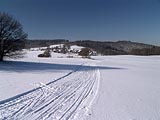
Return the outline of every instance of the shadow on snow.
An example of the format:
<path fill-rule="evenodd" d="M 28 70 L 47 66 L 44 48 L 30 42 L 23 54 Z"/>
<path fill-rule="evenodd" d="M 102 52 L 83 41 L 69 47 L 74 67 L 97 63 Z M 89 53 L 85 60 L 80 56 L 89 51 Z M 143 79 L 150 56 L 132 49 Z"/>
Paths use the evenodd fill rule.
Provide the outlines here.
<path fill-rule="evenodd" d="M 126 69 L 124 68 L 112 67 L 96 66 L 77 65 L 61 64 L 42 63 L 31 62 L 27 62 L 11 61 L 7 61 L 3 62 L 0 62 L 0 71 L 18 72 L 30 72 L 39 71 L 56 70 L 70 70 L 72 71 L 63 76 L 46 84 L 47 85 L 49 85 L 66 77 L 77 71 L 86 70 L 101 69 L 105 69 L 109 70 L 113 69 L 117 70 L 115 69 Z M 9 98 L 5 100 L 0 101 L 0 105 L 5 104 L 3 103 L 9 102 L 13 100 L 17 99 L 28 94 L 32 92 L 40 89 L 42 87 L 37 87 L 37 88 L 30 90 L 21 94 L 19 94 L 13 97 Z"/>
<path fill-rule="evenodd" d="M 125 69 L 123 68 L 114 67 L 98 66 L 91 66 L 83 65 L 83 68 L 82 66 L 82 65 L 77 65 L 65 64 L 43 63 L 33 62 L 29 62 L 13 61 L 6 61 L 4 62 L 0 62 L 0 71 L 18 72 L 32 72 L 41 71 L 46 72 L 44 71 L 65 70 L 69 70 L 73 71 L 77 69 L 78 68 L 82 67 L 82 69 L 78 69 L 80 70 L 84 70 L 85 68 L 85 70 L 100 69 Z"/>

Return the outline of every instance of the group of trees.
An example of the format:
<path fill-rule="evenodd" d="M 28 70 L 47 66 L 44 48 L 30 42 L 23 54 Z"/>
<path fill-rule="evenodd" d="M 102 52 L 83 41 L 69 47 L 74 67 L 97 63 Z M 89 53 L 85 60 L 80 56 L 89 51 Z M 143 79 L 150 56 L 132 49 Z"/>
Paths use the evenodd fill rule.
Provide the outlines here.
<path fill-rule="evenodd" d="M 90 56 L 91 50 L 90 48 L 82 48 L 80 52 L 78 54 L 83 57 L 86 58 Z"/>
<path fill-rule="evenodd" d="M 127 54 L 125 51 L 118 49 L 111 44 L 113 42 L 107 42 L 93 41 L 87 40 L 83 40 L 81 41 L 77 41 L 73 42 L 73 44 L 77 44 L 76 45 L 85 47 L 90 48 L 97 52 L 98 54 L 107 55 L 117 55 L 121 54 L 122 55 Z"/>
<path fill-rule="evenodd" d="M 4 13 L 0 12 L 0 61 L 3 61 L 5 56 L 10 57 L 15 57 L 13 58 L 21 57 L 23 53 L 22 54 L 22 49 L 23 49 L 25 45 L 25 41 L 27 37 L 27 35 L 23 30 L 23 28 L 21 24 L 15 19 L 11 16 L 6 13 Z"/>
<path fill-rule="evenodd" d="M 127 41 L 110 42 L 93 41 L 87 40 L 83 40 L 79 41 L 75 41 L 71 43 L 74 44 L 85 47 L 90 48 L 97 52 L 98 54 L 107 55 L 160 55 L 160 47 L 155 46 L 146 44 L 133 42 Z"/>
<path fill-rule="evenodd" d="M 41 39 L 38 39 L 34 40 L 27 40 L 25 46 L 26 49 L 30 48 L 41 47 L 46 47 L 51 45 L 58 44 L 68 43 L 69 41 L 70 40 L 62 39 L 55 39 L 51 40 Z"/>
<path fill-rule="evenodd" d="M 51 57 L 50 49 L 46 49 L 44 52 L 44 53 L 38 55 L 38 57 Z"/>
<path fill-rule="evenodd" d="M 132 55 L 146 55 L 144 56 L 151 55 L 160 55 L 160 47 L 154 47 L 156 46 L 149 48 L 135 49 L 134 49 L 129 53 Z"/>

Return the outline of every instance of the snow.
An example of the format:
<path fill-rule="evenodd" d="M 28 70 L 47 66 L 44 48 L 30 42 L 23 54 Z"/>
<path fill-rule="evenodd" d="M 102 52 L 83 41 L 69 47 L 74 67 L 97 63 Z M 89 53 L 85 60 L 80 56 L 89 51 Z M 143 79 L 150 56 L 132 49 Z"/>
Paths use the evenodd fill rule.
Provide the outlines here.
<path fill-rule="evenodd" d="M 85 47 L 74 45 L 72 45 L 71 48 L 71 50 L 74 50 L 79 51 L 83 48 Z"/>
<path fill-rule="evenodd" d="M 50 45 L 50 48 L 53 48 L 58 47 L 63 48 L 63 45 L 65 44 L 57 44 L 53 45 Z"/>
<path fill-rule="evenodd" d="M 27 51 L 26 57 L 22 59 L 9 61 L 0 64 L 0 119 L 15 119 L 26 120 L 31 119 L 33 120 L 38 119 L 69 120 L 160 120 L 160 82 L 159 78 L 160 70 L 160 56 L 94 56 L 93 59 L 71 58 L 67 58 L 65 54 L 53 53 L 51 58 L 38 58 L 37 55 L 43 52 L 38 50 L 36 51 Z"/>
<path fill-rule="evenodd" d="M 101 70 L 101 81 L 97 103 L 93 107 L 93 115 L 91 116 L 91 120 L 159 120 L 160 118 L 160 81 L 159 77 L 160 71 L 159 73 L 160 67 L 160 57 L 156 56 L 145 57 L 131 56 L 110 56 L 106 57 L 96 57 L 95 59 L 99 60 L 98 64 L 101 66 L 111 66 L 116 69 Z"/>
<path fill-rule="evenodd" d="M 47 49 L 47 47 L 41 47 L 37 48 L 30 48 L 31 51 L 37 51 Z"/>
<path fill-rule="evenodd" d="M 85 47 L 75 45 L 71 45 L 70 48 L 70 50 L 78 50 L 78 51 L 82 49 L 83 48 Z M 59 47 L 62 48 L 64 44 L 57 44 L 55 45 L 50 45 L 50 49 L 51 48 Z"/>
<path fill-rule="evenodd" d="M 28 90 L 35 88 L 39 82 L 47 83 L 58 78 L 63 75 L 68 73 L 74 70 L 74 68 L 77 65 L 81 64 L 84 62 L 77 62 L 76 58 L 72 59 L 67 59 L 65 54 L 52 53 L 53 59 L 47 58 L 37 58 L 38 54 L 43 53 L 42 51 L 28 51 L 26 56 L 25 58 L 16 60 L 16 62 L 9 62 L 0 63 L 0 85 L 1 83 L 0 90 L 0 100 L 3 100 L 16 95 L 20 93 L 22 93 Z M 75 66 L 71 66 L 74 65 L 75 65 Z"/>

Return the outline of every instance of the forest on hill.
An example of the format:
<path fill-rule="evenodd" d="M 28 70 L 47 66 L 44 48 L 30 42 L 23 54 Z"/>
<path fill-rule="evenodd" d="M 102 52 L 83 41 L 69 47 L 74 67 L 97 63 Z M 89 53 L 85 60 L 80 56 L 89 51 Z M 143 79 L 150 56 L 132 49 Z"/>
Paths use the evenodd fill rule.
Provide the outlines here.
<path fill-rule="evenodd" d="M 160 47 L 158 46 L 152 45 L 141 43 L 134 42 L 128 41 L 119 41 L 115 42 L 105 41 L 106 42 L 99 41 L 85 40 L 71 41 L 64 39 L 55 39 L 53 40 L 27 40 L 26 43 L 26 48 L 41 47 L 45 47 L 56 44 L 61 44 L 76 45 L 85 47 L 90 48 L 94 50 L 99 54 L 104 55 L 160 55 Z"/>

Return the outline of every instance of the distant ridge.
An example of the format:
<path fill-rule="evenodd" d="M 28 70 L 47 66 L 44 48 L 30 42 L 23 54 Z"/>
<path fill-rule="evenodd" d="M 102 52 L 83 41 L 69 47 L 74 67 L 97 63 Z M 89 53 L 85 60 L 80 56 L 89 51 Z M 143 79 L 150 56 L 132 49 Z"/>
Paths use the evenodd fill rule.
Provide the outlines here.
<path fill-rule="evenodd" d="M 55 39 L 51 40 L 45 39 L 35 39 L 33 40 L 26 40 L 26 48 L 30 48 L 39 47 L 46 47 L 51 45 L 65 43 L 65 42 L 69 42 L 69 40 L 63 39 Z"/>
<path fill-rule="evenodd" d="M 97 51 L 97 53 L 104 55 L 160 55 L 160 47 L 158 46 L 147 44 L 135 42 L 129 41 L 118 41 L 114 42 L 110 41 L 99 41 L 85 40 L 71 41 L 64 39 L 56 39 L 52 40 L 28 40 L 26 43 L 26 48 L 37 47 L 42 47 L 49 46 L 55 44 L 62 44 L 66 43 L 68 44 L 81 46 L 90 48 L 96 51 Z"/>
<path fill-rule="evenodd" d="M 109 41 L 108 43 L 108 41 L 104 42 L 98 41 L 84 40 L 81 40 L 77 41 L 71 43 L 74 44 L 75 44 L 80 46 L 92 48 L 93 49 L 99 53 L 103 55 L 160 55 L 160 47 L 158 46 L 152 45 L 141 43 L 134 42 L 128 41 L 121 41 L 113 42 Z"/>

